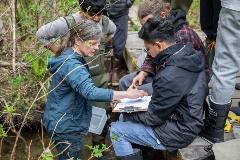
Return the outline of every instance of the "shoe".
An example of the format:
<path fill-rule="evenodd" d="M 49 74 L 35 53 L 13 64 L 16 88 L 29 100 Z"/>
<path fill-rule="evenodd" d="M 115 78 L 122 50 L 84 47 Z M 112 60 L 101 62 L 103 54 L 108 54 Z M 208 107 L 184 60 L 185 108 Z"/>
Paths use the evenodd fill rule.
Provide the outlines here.
<path fill-rule="evenodd" d="M 105 72 L 107 76 L 108 82 L 108 86 L 111 86 L 112 77 L 112 73 L 111 69 L 112 71 L 111 57 L 107 57 L 109 58 L 105 58 L 104 62 L 105 68 Z"/>
<path fill-rule="evenodd" d="M 112 72 L 111 85 L 114 87 L 118 87 L 119 86 L 120 74 L 120 59 L 118 59 L 114 57 L 113 60 L 113 67 Z"/>
<path fill-rule="evenodd" d="M 117 160 L 142 160 L 142 154 L 141 150 L 137 149 L 133 154 L 124 156 L 117 156 Z"/>
<path fill-rule="evenodd" d="M 215 160 L 215 157 L 212 149 L 212 145 L 207 145 L 209 146 L 205 146 L 204 149 L 204 150 L 208 153 L 203 156 L 193 160 Z"/>
<path fill-rule="evenodd" d="M 240 83 L 236 83 L 235 85 L 235 89 L 240 90 Z"/>

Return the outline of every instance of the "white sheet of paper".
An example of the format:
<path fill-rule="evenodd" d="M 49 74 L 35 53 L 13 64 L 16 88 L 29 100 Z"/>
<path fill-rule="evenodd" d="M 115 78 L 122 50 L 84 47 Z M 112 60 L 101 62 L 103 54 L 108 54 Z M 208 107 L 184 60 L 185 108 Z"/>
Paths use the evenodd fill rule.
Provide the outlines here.
<path fill-rule="evenodd" d="M 115 110 L 120 110 L 126 106 L 142 107 L 139 109 L 147 109 L 150 101 L 151 101 L 151 96 L 145 96 L 142 98 L 129 99 L 127 98 L 121 99 L 121 102 L 123 103 L 118 103 L 114 109 Z"/>

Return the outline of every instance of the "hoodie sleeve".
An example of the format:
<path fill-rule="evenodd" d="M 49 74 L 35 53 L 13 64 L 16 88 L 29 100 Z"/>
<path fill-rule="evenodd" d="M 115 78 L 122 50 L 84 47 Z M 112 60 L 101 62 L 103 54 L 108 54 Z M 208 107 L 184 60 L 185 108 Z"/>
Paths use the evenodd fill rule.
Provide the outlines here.
<path fill-rule="evenodd" d="M 125 113 L 124 115 L 128 120 L 145 124 L 149 126 L 158 126 L 163 124 L 171 115 L 174 111 L 175 109 L 178 105 L 183 96 L 183 93 L 177 82 L 176 82 L 172 79 L 168 77 L 162 77 L 158 79 L 157 79 L 154 86 L 152 87 L 154 88 L 152 98 L 150 104 L 149 102 L 148 111 L 146 112 L 139 112 L 127 114 Z"/>
<path fill-rule="evenodd" d="M 69 63 L 68 61 L 68 64 L 63 66 L 60 73 L 61 76 L 71 88 L 80 94 L 85 98 L 88 100 L 95 101 L 105 102 L 109 102 L 112 100 L 113 96 L 113 91 L 109 89 L 107 89 L 97 88 L 94 84 L 89 72 L 86 67 L 79 62 L 73 62 Z"/>
<path fill-rule="evenodd" d="M 56 38 L 67 33 L 67 34 L 65 35 L 69 37 L 70 34 L 66 32 L 68 32 L 68 29 L 69 31 L 66 20 L 64 18 L 60 18 L 56 20 L 40 27 L 36 33 L 36 36 L 40 43 L 41 43 L 45 46 L 52 41 L 51 40 L 51 39 Z"/>

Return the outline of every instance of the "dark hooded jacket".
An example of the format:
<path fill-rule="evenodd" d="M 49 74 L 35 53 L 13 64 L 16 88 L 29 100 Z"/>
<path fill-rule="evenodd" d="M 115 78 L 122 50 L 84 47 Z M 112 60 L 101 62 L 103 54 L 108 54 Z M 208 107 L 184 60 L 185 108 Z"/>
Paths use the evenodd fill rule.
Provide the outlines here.
<path fill-rule="evenodd" d="M 155 58 L 155 62 L 161 66 L 157 71 L 156 75 L 153 80 L 153 92 L 151 100 L 149 104 L 147 112 L 138 113 L 124 114 L 126 118 L 134 122 L 139 122 L 147 125 L 151 127 L 161 143 L 167 150 L 172 151 L 186 147 L 197 137 L 197 135 L 201 130 L 203 126 L 203 105 L 205 97 L 208 95 L 208 85 L 207 76 L 204 67 L 204 62 L 202 53 L 194 49 L 190 43 L 185 46 L 180 42 L 159 53 Z"/>

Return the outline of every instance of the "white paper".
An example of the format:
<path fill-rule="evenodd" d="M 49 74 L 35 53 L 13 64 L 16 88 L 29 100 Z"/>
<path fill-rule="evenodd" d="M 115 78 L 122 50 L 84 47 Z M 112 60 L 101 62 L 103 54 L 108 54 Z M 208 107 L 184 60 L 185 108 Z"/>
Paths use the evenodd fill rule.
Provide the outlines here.
<path fill-rule="evenodd" d="M 147 55 L 148 54 L 144 51 L 143 47 L 141 51 L 142 52 L 140 52 L 138 60 L 136 64 L 140 69 L 142 65 L 143 64 L 145 59 Z"/>
<path fill-rule="evenodd" d="M 147 109 L 150 101 L 151 101 L 151 96 L 145 96 L 142 98 L 129 99 L 127 98 L 121 99 L 121 102 L 123 103 L 118 103 L 114 109 L 115 110 L 121 110 L 126 106 L 141 107 L 138 109 Z"/>

